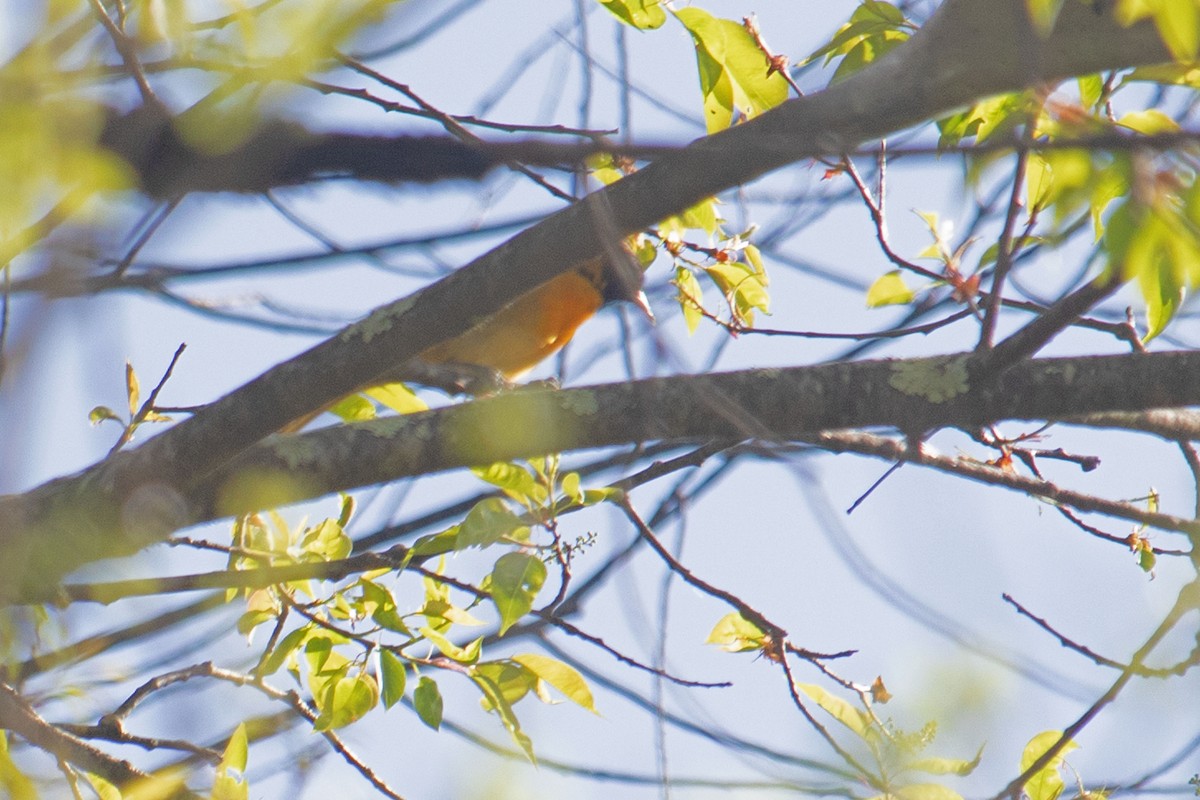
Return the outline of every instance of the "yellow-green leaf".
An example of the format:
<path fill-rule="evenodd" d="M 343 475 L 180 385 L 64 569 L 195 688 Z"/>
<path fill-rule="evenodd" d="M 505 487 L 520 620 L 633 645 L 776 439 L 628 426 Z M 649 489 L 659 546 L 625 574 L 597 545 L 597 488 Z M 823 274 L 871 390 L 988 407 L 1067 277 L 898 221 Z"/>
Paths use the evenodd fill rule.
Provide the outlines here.
<path fill-rule="evenodd" d="M 380 670 L 382 685 L 382 698 L 385 709 L 390 708 L 403 697 L 406 685 L 406 669 L 403 661 L 392 652 L 382 648 L 379 652 L 380 658 Z"/>
<path fill-rule="evenodd" d="M 427 626 L 421 628 L 419 632 L 436 647 L 445 656 L 457 662 L 471 664 L 477 661 L 481 651 L 482 637 L 477 638 L 465 646 L 461 647 L 452 642 L 444 635 L 431 627 Z"/>
<path fill-rule="evenodd" d="M 347 726 L 360 719 L 379 702 L 379 688 L 373 676 L 361 672 L 356 675 L 343 677 L 326 682 L 321 693 L 313 695 L 320 713 L 314 724 L 314 731 L 332 730 Z"/>
<path fill-rule="evenodd" d="M 742 652 L 762 649 L 766 634 L 755 624 L 744 618 L 740 612 L 731 612 L 720 619 L 709 634 L 706 643 L 717 645 L 729 652 Z"/>
<path fill-rule="evenodd" d="M 795 687 L 806 694 L 835 719 L 861 738 L 865 738 L 871 725 L 870 719 L 864 712 L 859 710 L 847 702 L 831 694 L 818 685 L 797 683 Z"/>
<path fill-rule="evenodd" d="M 399 414 L 410 414 L 428 410 L 428 404 L 416 395 L 404 383 L 390 383 L 365 390 L 365 394 Z"/>
<path fill-rule="evenodd" d="M 558 660 L 538 654 L 529 653 L 513 655 L 512 660 L 524 666 L 538 677 L 558 690 L 568 699 L 587 710 L 597 713 L 591 691 L 582 675 L 572 667 Z"/>
<path fill-rule="evenodd" d="M 1121 126 L 1145 135 L 1153 135 L 1161 133 L 1172 133 L 1180 130 L 1179 124 L 1172 118 L 1160 110 L 1156 109 L 1146 109 L 1148 110 L 1130 112 L 1123 115 L 1117 120 L 1117 124 Z"/>
<path fill-rule="evenodd" d="M 703 316 L 702 310 L 702 290 L 699 282 L 692 271 L 682 266 L 676 267 L 674 283 L 678 289 L 678 298 L 685 323 L 690 334 L 694 334 Z"/>
<path fill-rule="evenodd" d="M 414 707 L 421 721 L 434 730 L 438 730 L 442 721 L 443 709 L 443 701 L 435 681 L 429 677 L 423 676 L 419 679 L 418 685 L 413 692 Z"/>
<path fill-rule="evenodd" d="M 911 303 L 914 297 L 914 292 L 905 283 L 900 270 L 892 270 L 879 277 L 871 286 L 867 292 L 866 303 L 868 308 L 874 308 L 887 305 L 901 305 Z"/>
<path fill-rule="evenodd" d="M 674 13 L 692 36 L 696 51 L 707 128 L 710 133 L 727 128 L 731 123 L 735 108 L 747 118 L 751 118 L 783 102 L 787 98 L 788 86 L 782 76 L 777 74 L 768 75 L 768 61 L 746 29 L 736 21 L 717 18 L 699 8 L 688 7 Z"/>
<path fill-rule="evenodd" d="M 666 22 L 666 14 L 662 6 L 664 0 L 600 0 L 601 4 L 615 16 L 623 22 L 640 30 L 656 29 Z"/>
<path fill-rule="evenodd" d="M 1077 745 L 1072 741 L 1068 741 L 1056 756 L 1026 782 L 1024 789 L 1030 800 L 1056 800 L 1063 790 L 1065 785 L 1059 771 L 1063 763 L 1063 757 L 1072 750 L 1077 749 Z M 1024 749 L 1020 763 L 1020 770 L 1024 772 L 1056 743 L 1061 739 L 1062 731 L 1050 730 L 1041 733 L 1032 738 Z"/>
<path fill-rule="evenodd" d="M 540 559 L 527 553 L 515 552 L 506 554 L 498 559 L 490 575 L 491 597 L 501 617 L 500 634 L 505 632 L 532 608 L 533 602 L 546 579 L 546 567 Z"/>

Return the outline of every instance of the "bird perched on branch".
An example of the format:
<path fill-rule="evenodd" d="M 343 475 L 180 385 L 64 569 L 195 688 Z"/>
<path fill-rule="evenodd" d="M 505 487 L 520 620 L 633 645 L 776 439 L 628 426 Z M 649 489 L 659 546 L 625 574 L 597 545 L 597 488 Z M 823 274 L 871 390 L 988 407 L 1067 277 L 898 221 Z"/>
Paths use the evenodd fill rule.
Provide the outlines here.
<path fill-rule="evenodd" d="M 476 378 L 483 372 L 489 380 L 481 381 L 483 385 L 497 386 L 518 379 L 569 342 L 579 328 L 606 304 L 620 301 L 634 303 L 653 321 L 653 315 L 642 287 L 642 272 L 631 252 L 622 246 L 609 257 L 595 257 L 537 287 L 461 334 L 431 347 L 421 353 L 410 363 L 396 369 L 394 379 L 438 384 L 437 373 L 443 369 L 449 377 L 459 367 L 461 373 L 445 383 L 455 383 L 464 372 Z M 330 408 L 332 404 L 296 420 L 281 428 L 282 433 L 296 432 Z"/>

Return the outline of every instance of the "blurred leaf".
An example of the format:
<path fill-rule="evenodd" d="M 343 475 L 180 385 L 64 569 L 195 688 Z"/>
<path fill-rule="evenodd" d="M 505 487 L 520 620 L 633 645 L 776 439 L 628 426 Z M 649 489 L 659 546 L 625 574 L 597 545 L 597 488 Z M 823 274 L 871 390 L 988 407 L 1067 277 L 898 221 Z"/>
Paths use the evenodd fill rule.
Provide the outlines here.
<path fill-rule="evenodd" d="M 898 789 L 893 793 L 894 800 L 963 800 L 960 794 L 946 787 L 936 784 L 912 784 Z"/>
<path fill-rule="evenodd" d="M 379 703 L 379 687 L 373 676 L 362 671 L 353 676 L 349 675 L 325 682 L 322 693 L 314 694 L 314 700 L 320 713 L 313 726 L 317 732 L 342 728 L 359 720 Z"/>
<path fill-rule="evenodd" d="M 404 384 L 396 382 L 374 387 L 368 389 L 363 393 L 399 414 L 409 414 L 428 410 L 428 405 Z"/>
<path fill-rule="evenodd" d="M 329 412 L 346 422 L 362 422 L 376 418 L 376 410 L 374 405 L 361 394 L 353 394 L 343 398 L 329 408 Z"/>
<path fill-rule="evenodd" d="M 434 730 L 438 730 L 442 721 L 443 707 L 443 701 L 436 683 L 432 678 L 421 676 L 413 694 L 414 707 L 421 721 Z"/>
<path fill-rule="evenodd" d="M 906 764 L 906 769 L 924 772 L 930 774 L 952 774 L 963 776 L 971 774 L 980 764 L 984 747 L 980 747 L 975 757 L 971 760 L 940 758 L 928 758 L 919 760 Z"/>
<path fill-rule="evenodd" d="M 127 399 L 130 417 L 132 419 L 136 416 L 140 406 L 140 384 L 131 362 L 126 361 L 125 368 L 125 372 Z"/>
<path fill-rule="evenodd" d="M 460 663 L 472 664 L 478 661 L 481 651 L 482 637 L 476 639 L 465 646 L 460 647 L 438 631 L 428 626 L 420 628 L 419 633 L 431 642 L 444 656 Z"/>
<path fill-rule="evenodd" d="M 1056 800 L 1066 785 L 1059 773 L 1065 755 L 1078 747 L 1073 741 L 1068 741 L 1058 754 L 1028 780 L 1023 788 L 1030 800 Z M 1030 740 L 1024 749 L 1020 762 L 1020 772 L 1024 772 L 1056 743 L 1062 737 L 1062 731 L 1048 730 L 1037 735 Z"/>
<path fill-rule="evenodd" d="M 403 661 L 387 648 L 379 649 L 381 679 L 382 683 L 382 697 L 385 708 L 390 708 L 403 697 L 406 685 L 406 668 Z"/>
<path fill-rule="evenodd" d="M 714 644 L 729 652 L 742 652 L 762 649 L 766 635 L 756 624 L 744 618 L 740 612 L 732 612 L 719 619 L 706 640 L 706 644 Z"/>
<path fill-rule="evenodd" d="M 8 732 L 0 729 L 0 788 L 4 789 L 9 800 L 37 800 L 39 795 L 35 783 L 19 769 L 10 756 L 8 744 Z M 98 777 L 92 782 L 101 796 L 101 800 L 120 799 L 120 794 L 112 785 Z M 104 787 L 117 793 L 105 795 L 101 787 L 96 785 L 97 780 Z M 89 781 L 93 776 L 89 775 Z"/>
<path fill-rule="evenodd" d="M 97 425 L 106 420 L 111 420 L 123 426 L 124 422 L 120 417 L 107 406 L 97 406 L 90 411 L 88 416 L 89 422 L 93 425 Z"/>
<path fill-rule="evenodd" d="M 582 675 L 572 667 L 558 660 L 539 654 L 527 653 L 512 656 L 512 660 L 524 666 L 539 678 L 552 686 L 559 691 L 568 699 L 587 710 L 597 713 L 591 691 Z"/>
<path fill-rule="evenodd" d="M 1098 106 L 1103 96 L 1104 84 L 1104 78 L 1096 74 L 1079 76 L 1076 80 L 1081 102 L 1085 108 L 1094 109 Z M 1040 0 L 1045 3 L 1050 0 Z"/>
<path fill-rule="evenodd" d="M 243 723 L 238 725 L 225 747 L 221 761 L 217 767 L 218 771 L 235 770 L 240 773 L 245 773 L 248 759 L 248 743 L 246 727 Z"/>
<path fill-rule="evenodd" d="M 485 548 L 507 537 L 523 540 L 528 538 L 529 528 L 508 507 L 503 500 L 494 497 L 481 500 L 474 505 L 460 525 L 457 536 L 456 550 L 464 550 L 470 547 Z"/>
<path fill-rule="evenodd" d="M 675 278 L 673 282 L 679 290 L 677 297 L 689 334 L 694 334 L 703 317 L 702 308 L 702 290 L 699 282 L 692 271 L 682 266 L 677 266 L 675 272 Z"/>
<path fill-rule="evenodd" d="M 1159 109 L 1148 109 L 1147 110 L 1130 112 L 1123 115 L 1117 120 L 1117 124 L 1141 134 L 1149 136 L 1161 133 L 1173 133 L 1180 130 L 1179 123 Z"/>
<path fill-rule="evenodd" d="M 662 6 L 664 0 L 599 0 L 603 6 L 624 23 L 640 30 L 656 29 L 666 22 L 666 14 Z"/>
<path fill-rule="evenodd" d="M 865 740 L 872 724 L 870 718 L 862 711 L 856 708 L 849 703 L 831 694 L 818 685 L 797 683 L 796 688 L 803 692 L 816 702 L 819 706 L 856 735 Z"/>
<path fill-rule="evenodd" d="M 755 309 L 769 314 L 769 296 L 764 280 L 752 266 L 740 262 L 714 263 L 704 269 L 706 273 L 722 291 L 729 303 L 731 311 L 738 322 L 747 326 L 753 326 Z"/>
<path fill-rule="evenodd" d="M 515 743 L 520 747 L 530 761 L 536 764 L 536 760 L 530 739 L 522 730 L 511 704 L 505 694 L 495 682 L 491 679 L 486 671 L 472 671 L 471 677 L 484 695 L 485 701 L 485 706 L 498 715 Z"/>
<path fill-rule="evenodd" d="M 391 592 L 384 587 L 364 578 L 359 580 L 359 584 L 362 590 L 362 612 L 370 616 L 373 621 L 385 629 L 400 633 L 406 636 L 413 635 L 397 609 L 395 600 Z"/>
<path fill-rule="evenodd" d="M 498 559 L 490 576 L 491 597 L 500 615 L 501 621 L 499 633 L 503 634 L 532 608 L 533 602 L 545 581 L 547 573 L 545 565 L 537 557 L 525 553 L 515 552 L 506 554 Z"/>
<path fill-rule="evenodd" d="M 480 479 L 501 489 L 510 497 L 528 507 L 539 507 L 544 505 L 548 499 L 546 488 L 540 484 L 528 470 L 518 465 L 506 462 L 498 462 L 489 466 L 480 468 L 472 468 L 472 472 Z"/>
<path fill-rule="evenodd" d="M 914 297 L 913 291 L 905 284 L 902 274 L 899 270 L 892 270 L 879 277 L 871 286 L 867 292 L 866 303 L 868 308 L 874 308 L 887 305 L 901 305 L 911 303 Z"/>
<path fill-rule="evenodd" d="M 263 677 L 273 674 L 290 658 L 295 655 L 301 646 L 305 644 L 307 637 L 313 632 L 313 624 L 309 623 L 290 632 L 280 639 L 270 654 L 262 663 L 259 672 Z"/>
<path fill-rule="evenodd" d="M 331 519 L 327 519 L 307 530 L 301 539 L 299 545 L 303 552 L 324 561 L 328 561 L 344 559 L 351 553 L 353 546 L 351 539 L 337 522 Z"/>

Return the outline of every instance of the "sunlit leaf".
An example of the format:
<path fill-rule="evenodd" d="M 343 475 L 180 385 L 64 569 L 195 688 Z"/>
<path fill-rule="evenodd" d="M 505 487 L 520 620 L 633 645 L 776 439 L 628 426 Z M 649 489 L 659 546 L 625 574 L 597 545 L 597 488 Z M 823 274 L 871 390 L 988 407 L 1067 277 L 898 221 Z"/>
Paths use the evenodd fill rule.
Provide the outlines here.
<path fill-rule="evenodd" d="M 533 602 L 545 581 L 547 573 L 545 565 L 539 558 L 525 553 L 516 552 L 506 554 L 498 559 L 490 575 L 491 597 L 501 617 L 500 631 L 501 635 L 532 609 Z"/>
<path fill-rule="evenodd" d="M 1066 786 L 1059 772 L 1065 755 L 1078 747 L 1073 741 L 1068 741 L 1055 757 L 1029 779 L 1024 786 L 1024 790 L 1030 800 L 1056 800 Z M 1041 733 L 1032 738 L 1025 747 L 1020 762 L 1020 771 L 1024 772 L 1056 743 L 1061 739 L 1062 731 L 1050 730 Z"/>
<path fill-rule="evenodd" d="M 410 414 L 428 410 L 428 404 L 416 395 L 404 383 L 390 383 L 365 390 L 365 394 L 399 414 Z"/>
<path fill-rule="evenodd" d="M 362 671 L 355 675 L 349 675 L 324 682 L 321 693 L 314 693 L 314 700 L 320 713 L 313 726 L 315 731 L 333 730 L 347 726 L 359 720 L 377 705 L 379 698 L 379 688 L 373 676 Z"/>
<path fill-rule="evenodd" d="M 640 30 L 656 29 L 666 22 L 666 14 L 663 8 L 663 0 L 599 0 L 603 6 L 619 19 L 629 25 Z"/>
<path fill-rule="evenodd" d="M 461 550 L 471 547 L 487 547 L 508 537 L 524 540 L 528 538 L 529 528 L 521 520 L 500 498 L 484 498 L 474 505 L 459 527 L 456 549 Z"/>
<path fill-rule="evenodd" d="M 767 58 L 743 26 L 732 20 L 719 19 L 696 7 L 687 7 L 674 13 L 692 36 L 696 51 L 707 128 L 710 133 L 729 128 L 735 109 L 747 118 L 751 118 L 783 102 L 787 97 L 788 85 L 781 75 L 769 74 Z"/>
<path fill-rule="evenodd" d="M 406 687 L 407 671 L 403 661 L 388 649 L 380 649 L 379 653 L 380 661 L 380 671 L 382 686 L 382 699 L 385 708 L 390 708 L 402 698 Z"/>
<path fill-rule="evenodd" d="M 806 694 L 835 719 L 861 738 L 865 738 L 871 726 L 870 718 L 862 711 L 856 708 L 849 703 L 831 694 L 818 685 L 797 683 L 796 688 Z"/>
<path fill-rule="evenodd" d="M 443 701 L 435 680 L 422 675 L 413 693 L 413 701 L 414 707 L 421 721 L 434 730 L 439 729 L 442 720 L 443 710 Z"/>
<path fill-rule="evenodd" d="M 731 612 L 720 619 L 709 634 L 706 643 L 717 645 L 729 652 L 742 652 L 762 649 L 766 635 L 756 624 L 744 618 L 740 612 Z"/>
<path fill-rule="evenodd" d="M 867 293 L 866 301 L 867 307 L 872 308 L 888 305 L 901 305 L 911 303 L 914 297 L 914 292 L 905 284 L 902 274 L 899 270 L 892 270 L 882 275 L 872 284 Z"/>
<path fill-rule="evenodd" d="M 591 691 L 582 675 L 572 667 L 558 660 L 538 654 L 529 653 L 513 655 L 512 660 L 524 666 L 539 678 L 552 686 L 559 691 L 568 699 L 587 710 L 597 713 Z"/>
<path fill-rule="evenodd" d="M 1117 124 L 1121 126 L 1145 135 L 1153 135 L 1163 133 L 1172 133 L 1180 130 L 1179 123 L 1159 109 L 1148 109 L 1146 110 L 1130 112 L 1123 115 L 1117 120 Z"/>

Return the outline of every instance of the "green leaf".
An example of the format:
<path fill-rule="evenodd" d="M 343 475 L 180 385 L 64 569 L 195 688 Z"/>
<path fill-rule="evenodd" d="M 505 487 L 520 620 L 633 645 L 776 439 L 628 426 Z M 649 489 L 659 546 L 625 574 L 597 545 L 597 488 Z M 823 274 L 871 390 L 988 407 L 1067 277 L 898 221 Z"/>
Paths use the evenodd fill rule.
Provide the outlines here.
<path fill-rule="evenodd" d="M 311 623 L 294 630 L 285 635 L 276 645 L 273 651 L 262 663 L 260 674 L 264 676 L 274 674 L 289 658 L 293 656 L 304 643 L 313 630 L 315 626 Z"/>
<path fill-rule="evenodd" d="M 1058 754 L 1028 780 L 1023 788 L 1030 800 L 1056 800 L 1066 786 L 1059 772 L 1064 761 L 1063 757 L 1078 746 L 1072 741 L 1068 741 Z M 1041 733 L 1032 738 L 1026 746 L 1020 760 L 1020 769 L 1023 773 L 1062 737 L 1062 731 L 1050 730 Z"/>
<path fill-rule="evenodd" d="M 455 661 L 470 664 L 475 663 L 480 656 L 482 641 L 482 637 L 476 639 L 464 647 L 460 647 L 451 641 L 443 634 L 428 626 L 421 628 L 419 632 L 424 636 L 445 656 Z"/>
<path fill-rule="evenodd" d="M 1123 115 L 1117 120 L 1117 124 L 1141 134 L 1150 136 L 1161 133 L 1173 133 L 1180 130 L 1179 124 L 1172 118 L 1157 108 L 1140 111 L 1130 112 Z"/>
<path fill-rule="evenodd" d="M 314 723 L 314 730 L 318 732 L 345 727 L 357 721 L 377 705 L 379 698 L 379 688 L 374 678 L 363 671 L 356 675 L 343 677 L 328 681 L 324 685 L 322 692 L 313 694 L 320 714 Z"/>
<path fill-rule="evenodd" d="M 385 629 L 400 633 L 407 636 L 412 635 L 410 630 L 399 613 L 394 598 L 389 590 L 367 579 L 360 579 L 359 584 L 362 590 L 362 599 L 360 605 L 362 612 L 370 616 L 373 621 Z"/>
<path fill-rule="evenodd" d="M 835 719 L 861 738 L 865 739 L 872 724 L 870 718 L 864 713 L 845 701 L 831 694 L 818 685 L 797 683 L 795 687 L 806 694 Z"/>
<path fill-rule="evenodd" d="M 486 673 L 475 671 L 471 676 L 484 695 L 486 705 L 498 715 L 516 744 L 520 747 L 530 761 L 536 764 L 536 760 L 530 739 L 522 730 L 511 704 L 503 691 L 490 679 Z"/>
<path fill-rule="evenodd" d="M 329 412 L 335 415 L 345 422 L 361 422 L 376 418 L 376 408 L 367 398 L 360 394 L 353 394 L 343 398 L 329 408 Z"/>
<path fill-rule="evenodd" d="M 126 386 L 128 406 L 131 420 L 137 414 L 140 404 L 140 385 L 134 369 L 131 362 L 127 361 L 125 367 Z"/>
<path fill-rule="evenodd" d="M 240 773 L 245 773 L 248 760 L 248 739 L 245 724 L 241 723 L 235 730 L 224 749 L 221 761 L 217 767 L 218 771 L 233 769 Z"/>
<path fill-rule="evenodd" d="M 221 762 L 217 765 L 211 800 L 247 800 L 249 793 L 249 784 L 244 778 L 248 755 L 248 745 L 246 729 L 244 722 L 235 730 L 225 748 Z"/>
<path fill-rule="evenodd" d="M 740 612 L 731 612 L 720 619 L 709 634 L 706 643 L 717 645 L 729 652 L 742 652 L 762 649 L 766 635 L 756 624 L 745 619 Z"/>
<path fill-rule="evenodd" d="M 710 134 L 730 126 L 735 108 L 747 118 L 751 118 L 781 103 L 787 98 L 788 86 L 783 77 L 777 74 L 768 75 L 768 60 L 743 26 L 732 20 L 719 19 L 698 8 L 690 7 L 678 10 L 675 15 L 691 35 L 695 46 L 707 128 Z"/>
<path fill-rule="evenodd" d="M 892 794 L 896 800 L 963 800 L 960 794 L 946 787 L 936 784 L 913 784 L 899 788 Z"/>
<path fill-rule="evenodd" d="M 663 0 L 600 0 L 601 4 L 615 16 L 623 22 L 640 30 L 656 29 L 666 22 L 666 14 L 662 6 Z"/>
<path fill-rule="evenodd" d="M 911 303 L 914 297 L 914 292 L 905 283 L 900 270 L 892 270 L 879 277 L 871 286 L 867 292 L 866 303 L 868 308 L 874 308 L 887 305 L 901 305 Z"/>
<path fill-rule="evenodd" d="M 382 698 L 385 709 L 389 709 L 403 697 L 406 685 L 406 668 L 403 661 L 388 649 L 380 649 L 379 653 L 380 661 L 380 670 L 382 685 Z"/>
<path fill-rule="evenodd" d="M 563 495 L 576 504 L 583 504 L 585 499 L 584 493 L 581 486 L 581 478 L 578 472 L 570 472 L 562 478 L 560 485 Z"/>
<path fill-rule="evenodd" d="M 327 519 L 306 531 L 302 537 L 299 546 L 305 553 L 323 561 L 328 561 L 344 559 L 351 553 L 353 546 L 352 540 L 335 520 Z"/>
<path fill-rule="evenodd" d="M 975 757 L 970 760 L 942 758 L 938 757 L 922 759 L 906 764 L 906 769 L 939 775 L 946 774 L 952 774 L 960 776 L 970 775 L 979 765 L 981 761 L 983 750 L 982 745 Z"/>
<path fill-rule="evenodd" d="M 763 277 L 750 265 L 740 262 L 715 263 L 704 270 L 723 292 L 735 317 L 748 326 L 753 325 L 754 310 L 760 310 L 765 313 L 769 313 L 769 297 Z"/>
<path fill-rule="evenodd" d="M 36 800 L 39 796 L 35 783 L 19 769 L 9 754 L 7 731 L 0 730 L 0 788 L 6 791 L 6 796 L 12 800 Z M 93 780 L 89 773 L 89 777 L 102 800 L 120 800 L 120 793 L 115 787 L 98 777 Z M 98 780 L 103 787 L 112 791 L 107 794 L 97 784 Z"/>
<path fill-rule="evenodd" d="M 502 635 L 523 616 L 531 610 L 533 602 L 545 581 L 547 573 L 545 565 L 536 557 L 525 553 L 516 552 L 506 554 L 497 560 L 490 577 L 491 597 L 500 615 L 501 621 L 499 633 Z"/>
<path fill-rule="evenodd" d="M 537 482 L 536 478 L 527 470 L 515 464 L 504 462 L 498 462 L 487 467 L 471 469 L 473 473 L 482 480 L 501 489 L 510 497 L 528 507 L 543 506 L 548 499 L 545 487 Z"/>
<path fill-rule="evenodd" d="M 456 550 L 462 550 L 472 547 L 485 548 L 507 537 L 522 540 L 528 539 L 529 527 L 522 522 L 519 517 L 510 510 L 503 500 L 494 497 L 484 499 L 475 504 L 459 527 Z"/>
<path fill-rule="evenodd" d="M 413 693 L 414 707 L 421 721 L 434 730 L 438 730 L 442 721 L 443 709 L 443 701 L 436 683 L 433 679 L 423 676 L 419 680 L 418 684 Z"/>
<path fill-rule="evenodd" d="M 489 712 L 495 711 L 497 707 L 493 699 L 493 694 L 499 692 L 507 703 L 513 705 L 538 688 L 539 680 L 535 674 L 521 664 L 506 660 L 479 663 L 470 669 L 472 675 L 489 683 L 480 702 L 483 709 Z"/>
<path fill-rule="evenodd" d="M 677 297 L 689 334 L 694 334 L 703 318 L 702 305 L 703 301 L 701 286 L 694 273 L 690 270 L 682 266 L 677 266 L 675 272 L 674 285 L 679 289 Z"/>
<path fill-rule="evenodd" d="M 124 425 L 123 421 L 116 413 L 106 406 L 96 406 L 90 411 L 88 416 L 89 422 L 93 425 L 97 425 L 104 421 L 109 420 L 115 421 L 119 424 Z"/>
<path fill-rule="evenodd" d="M 90 773 L 85 773 L 87 779 L 100 800 L 122 800 L 122 794 L 116 786 L 100 776 Z M 0 785 L 9 791 L 9 797 L 13 800 L 37 800 L 38 794 L 31 784 L 28 788 L 29 794 L 24 793 L 24 787 L 16 788 L 10 785 L 7 780 L 7 775 L 0 773 Z"/>
<path fill-rule="evenodd" d="M 585 709 L 597 714 L 592 693 L 582 675 L 572 667 L 562 662 L 543 655 L 530 653 L 514 655 L 512 660 L 524 666 L 538 677 L 558 690 L 568 699 Z"/>

